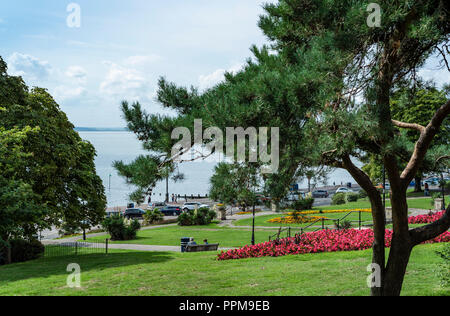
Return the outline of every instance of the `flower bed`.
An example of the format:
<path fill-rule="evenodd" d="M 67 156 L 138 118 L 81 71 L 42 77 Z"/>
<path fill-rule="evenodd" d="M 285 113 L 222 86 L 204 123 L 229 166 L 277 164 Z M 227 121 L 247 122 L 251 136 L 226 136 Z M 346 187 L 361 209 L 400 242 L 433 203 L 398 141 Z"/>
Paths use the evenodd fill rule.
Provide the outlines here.
<path fill-rule="evenodd" d="M 428 215 L 421 215 L 409 217 L 408 221 L 410 225 L 411 224 L 425 224 L 432 223 L 438 220 L 444 215 L 445 211 L 441 211 L 441 212 L 426 214 Z"/>
<path fill-rule="evenodd" d="M 343 251 L 354 251 L 370 249 L 373 243 L 374 237 L 373 231 L 369 229 L 365 230 L 359 230 L 351 229 L 349 230 L 326 230 L 315 232 L 306 233 L 300 237 L 282 239 L 278 241 L 267 242 L 251 246 L 246 246 L 242 248 L 229 250 L 225 252 L 223 250 L 218 256 L 218 260 L 226 260 L 265 257 L 267 256 L 274 257 L 312 253 L 332 252 Z M 431 243 L 450 242 L 450 233 L 448 231 L 432 240 L 424 243 Z M 392 231 L 386 229 L 386 247 L 391 247 Z"/>
<path fill-rule="evenodd" d="M 318 210 L 298 211 L 291 211 L 293 210 L 288 211 L 287 215 L 292 215 L 295 213 L 299 214 L 300 215 L 322 214 L 327 214 L 342 213 L 359 212 L 370 213 L 373 211 L 370 209 L 344 209 L 340 210 Z"/>
<path fill-rule="evenodd" d="M 279 217 L 266 221 L 270 223 L 291 224 L 297 224 L 310 223 L 324 219 L 328 219 L 327 218 L 318 216 L 287 216 L 283 217 Z"/>

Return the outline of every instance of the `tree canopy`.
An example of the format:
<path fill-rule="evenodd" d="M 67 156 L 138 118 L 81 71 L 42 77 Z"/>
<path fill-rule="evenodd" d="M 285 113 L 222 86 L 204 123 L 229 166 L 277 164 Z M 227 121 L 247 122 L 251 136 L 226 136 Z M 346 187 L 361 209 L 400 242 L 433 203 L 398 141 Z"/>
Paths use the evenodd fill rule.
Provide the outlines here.
<path fill-rule="evenodd" d="M 22 137 L 21 148 L 24 154 L 22 159 L 24 167 L 14 169 L 14 173 L 8 175 L 8 179 L 23 182 L 26 188 L 30 188 L 37 204 L 48 210 L 45 214 L 45 222 L 47 227 L 54 225 L 60 225 L 62 221 L 70 226 L 79 228 L 82 222 L 88 222 L 92 225 L 99 224 L 105 215 L 106 201 L 102 180 L 97 176 L 94 162 L 95 154 L 95 149 L 90 143 L 83 141 L 53 98 L 45 89 L 39 88 L 29 89 L 20 77 L 8 76 L 6 65 L 0 57 L 0 108 L 0 128 L 5 131 L 33 129 L 33 133 L 27 133 L 27 137 Z M 4 169 L 1 174 L 5 176 Z"/>

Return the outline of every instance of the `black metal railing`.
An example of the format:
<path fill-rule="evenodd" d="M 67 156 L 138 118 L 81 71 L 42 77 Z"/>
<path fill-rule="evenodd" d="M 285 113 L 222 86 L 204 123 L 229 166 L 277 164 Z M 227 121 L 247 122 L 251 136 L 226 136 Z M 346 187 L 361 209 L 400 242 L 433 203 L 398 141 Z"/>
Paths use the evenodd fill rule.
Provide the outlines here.
<path fill-rule="evenodd" d="M 79 255 L 100 254 L 108 254 L 108 250 L 109 240 L 107 238 L 104 242 L 67 242 L 61 241 L 47 242 L 45 245 L 44 258 L 47 258 L 63 256 L 75 256 Z"/>
<path fill-rule="evenodd" d="M 293 235 L 302 235 L 306 232 L 312 227 L 315 227 L 317 223 L 321 222 L 321 225 L 315 229 L 309 232 L 315 232 L 328 229 L 328 227 L 324 222 L 329 221 L 334 222 L 335 227 L 339 230 L 341 229 L 341 223 L 346 219 L 353 213 L 358 213 L 358 221 L 349 221 L 352 223 L 358 223 L 358 227 L 360 230 L 365 222 L 366 221 L 362 221 L 362 211 L 351 211 L 341 218 L 337 219 L 333 219 L 323 218 L 313 221 L 309 225 L 294 229 L 290 227 L 280 227 L 279 231 L 275 235 L 269 236 L 269 241 L 272 241 L 276 236 L 276 240 L 280 238 L 283 232 L 287 232 L 286 237 L 290 238 L 295 230 L 300 232 Z"/>

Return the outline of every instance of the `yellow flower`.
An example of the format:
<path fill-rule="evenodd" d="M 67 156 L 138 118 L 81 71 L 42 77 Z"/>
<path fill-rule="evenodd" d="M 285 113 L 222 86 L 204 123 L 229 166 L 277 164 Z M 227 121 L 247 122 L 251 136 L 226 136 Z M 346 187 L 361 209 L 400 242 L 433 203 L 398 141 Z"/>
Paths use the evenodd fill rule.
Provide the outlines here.
<path fill-rule="evenodd" d="M 327 218 L 326 217 L 316 216 L 301 216 L 297 217 L 291 216 L 287 216 L 285 217 L 279 217 L 272 219 L 267 222 L 272 223 L 291 224 L 295 224 L 310 223 L 324 219 L 327 220 Z"/>
<path fill-rule="evenodd" d="M 321 214 L 327 214 L 340 213 L 359 212 L 370 213 L 373 211 L 370 209 L 349 209 L 345 210 L 325 210 L 319 211 L 321 210 L 315 210 L 301 211 L 295 212 L 296 213 L 300 215 Z M 291 211 L 286 214 L 290 215 L 293 215 L 294 213 L 294 211 Z"/>

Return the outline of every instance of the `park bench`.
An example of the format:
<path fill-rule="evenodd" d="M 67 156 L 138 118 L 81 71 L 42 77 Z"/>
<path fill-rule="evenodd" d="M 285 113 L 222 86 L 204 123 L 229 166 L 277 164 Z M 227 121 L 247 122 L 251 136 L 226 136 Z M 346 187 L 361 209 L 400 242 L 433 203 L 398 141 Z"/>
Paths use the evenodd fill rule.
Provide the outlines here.
<path fill-rule="evenodd" d="M 219 244 L 203 244 L 201 245 L 187 245 L 186 248 L 186 252 L 201 252 L 212 251 L 216 251 L 218 250 Z"/>

